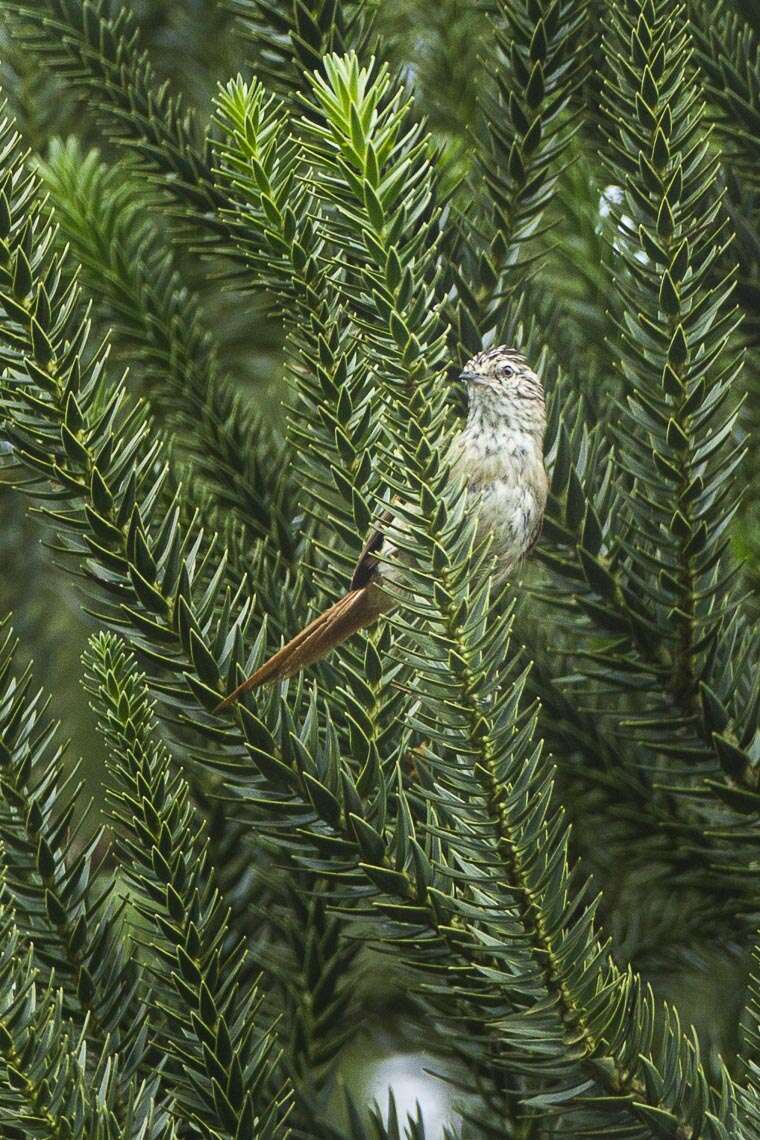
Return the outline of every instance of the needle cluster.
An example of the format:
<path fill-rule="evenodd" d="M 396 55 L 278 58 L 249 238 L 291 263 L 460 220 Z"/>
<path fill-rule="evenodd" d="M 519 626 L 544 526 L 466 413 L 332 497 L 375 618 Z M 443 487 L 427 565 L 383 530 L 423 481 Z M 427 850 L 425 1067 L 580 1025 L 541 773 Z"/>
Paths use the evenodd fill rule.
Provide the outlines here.
<path fill-rule="evenodd" d="M 0 1130 L 11 1139 L 426 1140 L 425 1109 L 406 1120 L 394 1101 L 368 1113 L 340 1088 L 340 1069 L 379 986 L 449 1078 L 458 1108 L 448 1140 L 594 1135 L 649 1140 L 751 1140 L 760 1135 L 760 1002 L 750 963 L 760 902 L 760 694 L 755 587 L 760 573 L 747 532 L 758 466 L 741 397 L 756 375 L 760 228 L 753 157 L 760 117 L 757 34 L 728 0 L 515 0 L 467 7 L 450 0 L 425 24 L 425 4 L 407 0 L 421 50 L 416 66 L 382 5 L 316 0 L 237 0 L 207 19 L 238 60 L 201 112 L 203 59 L 228 57 L 193 39 L 188 71 L 165 47 L 191 34 L 176 3 L 140 20 L 114 0 L 3 0 L 18 75 L 44 65 L 67 98 L 32 123 L 20 88 L 0 130 L 0 503 L 8 548 L 24 553 L 9 499 L 25 501 L 57 589 L 68 579 L 95 624 L 80 673 L 101 734 L 92 749 L 108 788 L 105 832 L 87 831 L 76 774 L 27 665 L 30 584 L 16 595 L 21 651 L 7 638 L 0 652 Z M 451 456 L 463 412 L 462 365 L 475 353 L 501 342 L 524 354 L 547 392 L 546 466 L 551 480 L 541 541 L 519 580 L 499 581 Z M 392 614 L 298 678 L 251 693 L 220 717 L 219 700 L 344 590 L 359 549 L 392 499 L 389 548 L 405 561 Z M 439 83 L 460 28 L 472 27 L 456 65 L 462 93 Z M 258 382 L 247 391 L 237 365 L 251 356 Z"/>

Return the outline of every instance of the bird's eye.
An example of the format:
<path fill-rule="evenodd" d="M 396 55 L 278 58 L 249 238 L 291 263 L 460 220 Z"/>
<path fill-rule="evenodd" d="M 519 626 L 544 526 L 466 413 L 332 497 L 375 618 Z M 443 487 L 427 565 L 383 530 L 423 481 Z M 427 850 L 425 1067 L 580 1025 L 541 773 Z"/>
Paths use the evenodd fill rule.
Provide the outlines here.
<path fill-rule="evenodd" d="M 512 365 L 506 363 L 501 365 L 499 371 L 502 378 L 506 380 L 511 378 L 514 374 L 514 369 Z"/>

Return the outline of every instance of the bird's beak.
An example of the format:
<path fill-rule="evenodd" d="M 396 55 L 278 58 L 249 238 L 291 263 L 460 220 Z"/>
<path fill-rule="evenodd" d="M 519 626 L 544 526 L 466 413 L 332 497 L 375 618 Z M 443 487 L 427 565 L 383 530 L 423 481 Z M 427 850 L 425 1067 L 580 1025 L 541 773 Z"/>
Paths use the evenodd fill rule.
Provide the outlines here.
<path fill-rule="evenodd" d="M 480 373 L 468 371 L 463 371 L 460 375 L 461 379 L 469 383 L 481 384 L 487 386 L 491 384 L 491 381 Z"/>

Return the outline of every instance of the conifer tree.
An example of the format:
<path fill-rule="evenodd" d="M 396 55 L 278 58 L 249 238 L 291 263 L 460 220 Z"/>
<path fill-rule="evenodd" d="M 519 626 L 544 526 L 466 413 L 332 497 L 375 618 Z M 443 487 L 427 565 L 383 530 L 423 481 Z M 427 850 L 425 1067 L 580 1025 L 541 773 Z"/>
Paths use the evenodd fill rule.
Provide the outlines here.
<path fill-rule="evenodd" d="M 760 1135 L 760 1010 L 757 931 L 760 806 L 757 478 L 753 396 L 758 388 L 760 62 L 757 31 L 735 0 L 502 0 L 480 5 L 412 0 L 230 0 L 193 20 L 186 0 L 2 0 L 7 104 L 0 133 L 0 500 L 5 564 L 0 662 L 0 1132 L 7 1137 L 259 1140 L 431 1140 L 424 1106 L 406 1119 L 393 1098 L 369 1111 L 342 1070 L 358 1025 L 372 1018 L 367 982 L 387 988 L 452 1091 L 448 1140 L 588 1135 L 679 1140 L 752 1140 Z M 465 404 L 459 372 L 471 353 L 498 342 L 515 345 L 533 363 L 547 390 L 549 499 L 539 547 L 509 583 L 496 582 L 447 454 Z M 219 700 L 344 589 L 368 532 L 393 495 L 410 568 L 395 612 L 301 676 L 252 692 L 220 714 Z M 52 602 L 68 585 L 90 624 L 66 732 L 90 714 L 100 731 L 79 765 L 37 684 L 64 684 Z M 87 823 L 82 772 L 106 787 L 104 828 Z"/>

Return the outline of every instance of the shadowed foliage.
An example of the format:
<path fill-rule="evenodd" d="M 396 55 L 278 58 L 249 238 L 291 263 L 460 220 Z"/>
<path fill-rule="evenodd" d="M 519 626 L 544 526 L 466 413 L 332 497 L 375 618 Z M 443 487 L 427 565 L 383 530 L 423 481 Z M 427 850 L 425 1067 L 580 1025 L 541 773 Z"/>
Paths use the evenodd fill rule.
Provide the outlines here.
<path fill-rule="evenodd" d="M 757 448 L 751 436 L 758 385 L 760 59 L 753 15 L 731 0 L 484 0 L 480 3 L 348 0 L 166 0 L 2 0 L 6 105 L 0 136 L 0 506 L 5 574 L 0 589 L 4 618 L 0 670 L 0 1124 L 2 1136 L 117 1140 L 433 1140 L 424 1104 L 408 1117 L 393 1094 L 372 1110 L 346 1059 L 375 1028 L 400 1049 L 424 1047 L 451 1094 L 446 1140 L 626 1137 L 632 1140 L 752 1140 L 760 1135 L 760 1005 L 757 976 L 760 837 Z M 471 353 L 504 341 L 525 352 L 547 389 L 549 497 L 540 545 L 511 583 L 497 583 L 448 455 L 465 406 L 459 372 Z M 408 565 L 393 613 L 304 674 L 215 712 L 224 695 L 343 591 L 368 533 L 392 496 Z M 87 785 L 104 790 L 103 827 L 86 817 Z M 67 751 L 56 717 L 76 736 Z"/>

